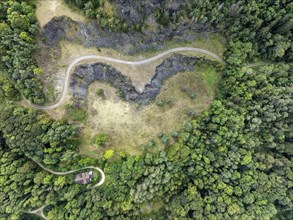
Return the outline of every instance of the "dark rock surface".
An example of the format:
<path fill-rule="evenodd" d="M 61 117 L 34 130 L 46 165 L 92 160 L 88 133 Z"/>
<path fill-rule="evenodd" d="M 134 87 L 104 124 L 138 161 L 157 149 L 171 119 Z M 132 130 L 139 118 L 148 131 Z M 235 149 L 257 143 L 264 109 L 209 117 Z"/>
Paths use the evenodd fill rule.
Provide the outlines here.
<path fill-rule="evenodd" d="M 126 33 L 120 32 L 112 32 L 108 30 L 100 28 L 96 21 L 91 21 L 84 23 L 73 20 L 65 16 L 55 17 L 43 27 L 40 39 L 39 45 L 42 51 L 54 51 L 57 55 L 53 59 L 58 59 L 61 55 L 61 48 L 59 42 L 63 40 L 80 44 L 86 47 L 109 48 L 116 50 L 123 54 L 132 55 L 140 53 L 144 51 L 153 50 L 161 50 L 168 49 L 168 45 L 163 43 L 167 40 L 171 40 L 175 43 L 190 42 L 201 38 L 205 38 L 205 32 L 218 32 L 206 24 L 197 24 L 193 22 L 187 23 L 181 23 L 173 27 L 165 27 L 155 28 L 151 31 L 145 29 L 141 32 L 130 32 Z M 105 81 L 110 83 L 122 92 L 126 100 L 131 100 L 143 104 L 147 103 L 156 96 L 160 89 L 156 90 L 162 85 L 154 86 L 157 83 L 162 83 L 152 79 L 154 84 L 146 84 L 144 93 L 140 94 L 134 88 L 130 80 L 126 78 L 116 70 L 111 67 L 101 63 L 97 63 L 90 65 L 82 65 L 78 67 L 73 75 L 70 89 L 72 90 L 76 105 L 84 105 L 84 101 L 86 97 L 87 86 L 95 80 Z M 142 19 L 143 14 L 138 13 L 141 4 L 146 5 L 143 6 L 151 24 L 156 22 L 154 16 L 154 8 L 160 7 L 162 1 L 158 0 L 143 1 L 121 0 L 116 0 L 117 13 L 125 14 L 125 19 L 129 21 L 133 19 L 130 23 L 135 22 Z M 163 6 L 174 12 L 180 8 L 177 0 L 170 0 L 168 4 Z M 166 75 L 171 74 L 179 70 L 181 64 L 179 61 L 178 64 L 174 65 L 167 70 Z M 107 73 L 111 72 L 110 76 L 103 79 L 99 78 L 102 72 Z M 162 71 L 158 65 L 156 72 Z M 72 87 L 76 87 L 73 92 Z M 201 31 L 201 35 L 197 34 Z M 153 75 L 159 78 L 160 76 Z M 104 70 L 106 66 L 107 71 Z M 119 8 L 121 5 L 121 11 Z"/>
<path fill-rule="evenodd" d="M 151 80 L 146 84 L 143 92 L 137 92 L 130 79 L 126 77 L 112 67 L 106 64 L 100 63 L 89 64 L 85 64 L 77 66 L 71 77 L 70 87 L 69 88 L 72 95 L 71 104 L 72 102 L 73 107 L 83 107 L 85 104 L 87 89 L 88 86 L 95 81 L 98 81 L 108 83 L 120 91 L 126 101 L 129 101 L 144 105 L 148 104 L 150 101 L 154 100 L 159 93 L 162 86 L 164 80 L 179 72 L 186 71 L 192 71 L 195 67 L 196 62 L 197 58 L 185 56 L 180 54 L 175 54 L 163 61 L 160 65 L 156 67 L 155 73 Z"/>
<path fill-rule="evenodd" d="M 146 0 L 142 1 L 124 0 L 115 0 L 115 6 L 116 10 L 115 11 L 118 17 L 123 19 L 124 20 L 128 23 L 132 24 L 141 22 L 142 21 L 147 17 L 154 13 L 159 9 L 163 9 L 169 14 L 176 12 L 184 5 L 185 1 L 179 0 L 170 0 L 166 1 L 160 0 Z"/>
<path fill-rule="evenodd" d="M 64 16 L 59 17 L 55 17 L 48 23 L 44 27 L 42 34 L 45 43 L 43 45 L 50 48 L 57 47 L 60 40 L 65 40 L 78 43 L 88 47 L 96 47 L 111 48 L 126 54 L 133 54 L 149 49 L 162 49 L 161 43 L 168 39 L 171 39 L 176 36 L 176 41 L 184 41 L 190 38 L 191 32 L 192 31 L 196 32 L 211 31 L 208 25 L 202 25 L 191 23 L 178 25 L 177 29 L 168 28 L 164 28 L 155 32 L 131 32 L 127 33 L 117 32 L 112 32 L 100 28 L 97 23 L 93 21 L 85 23 L 76 21 Z M 195 39 L 195 34 L 192 35 Z"/>

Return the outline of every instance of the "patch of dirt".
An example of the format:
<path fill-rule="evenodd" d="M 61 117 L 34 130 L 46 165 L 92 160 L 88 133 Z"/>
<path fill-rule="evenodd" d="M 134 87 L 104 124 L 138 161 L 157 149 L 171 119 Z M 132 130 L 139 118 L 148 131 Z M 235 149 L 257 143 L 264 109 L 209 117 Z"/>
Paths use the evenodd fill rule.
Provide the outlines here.
<path fill-rule="evenodd" d="M 118 34 L 101 31 L 99 35 L 90 34 L 86 32 L 83 33 L 83 36 L 87 34 L 95 36 L 95 44 L 101 45 L 105 39 L 109 37 L 109 34 L 118 35 L 113 38 L 113 42 L 109 42 L 101 47 L 89 47 L 81 42 L 76 42 L 76 40 L 64 38 L 59 39 L 62 32 L 62 24 L 61 27 L 49 33 L 56 37 L 56 30 L 59 43 L 53 47 L 42 41 L 39 42 L 40 48 L 36 57 L 40 67 L 45 71 L 41 79 L 48 87 L 46 93 L 49 101 L 52 103 L 58 99 L 62 91 L 62 87 L 65 73 L 67 66 L 75 59 L 83 55 L 98 55 L 111 57 L 124 60 L 141 60 L 156 55 L 162 51 L 176 47 L 197 47 L 209 50 L 219 55 L 223 54 L 225 41 L 218 33 L 197 33 L 191 30 L 185 30 L 176 34 L 170 39 L 163 42 L 153 42 L 147 45 L 149 46 L 142 46 L 148 43 L 141 39 L 142 45 L 137 47 L 122 40 L 129 35 L 123 34 L 123 38 L 119 38 Z M 135 87 L 140 91 L 144 88 L 144 86 L 151 78 L 155 71 L 155 66 L 159 65 L 163 60 L 163 58 L 152 63 L 134 67 L 129 65 L 115 64 L 108 62 L 104 62 L 112 66 L 124 75 L 130 77 Z M 112 49 L 113 43 L 114 42 L 115 45 L 120 42 L 121 47 L 131 53 L 127 55 L 123 52 Z M 195 56 L 211 58 L 200 53 L 192 53 L 184 52 L 180 54 Z M 80 63 L 88 64 L 95 62 L 97 60 L 89 60 Z M 63 24 L 69 24 L 65 20 Z M 96 32 L 97 27 L 93 26 L 93 27 Z M 71 27 L 74 33 L 75 28 Z M 167 55 L 164 59 L 168 57 Z"/>
<path fill-rule="evenodd" d="M 199 26 L 195 24 L 179 25 L 177 29 L 165 29 L 157 30 L 155 20 L 149 17 L 150 33 L 115 33 L 100 29 L 96 22 L 85 22 L 85 18 L 80 13 L 76 13 L 63 4 L 63 0 L 54 0 L 46 1 L 38 0 L 37 15 L 42 26 L 44 26 L 43 33 L 44 42 L 40 43 L 41 49 L 46 50 L 46 56 L 40 56 L 38 62 L 43 63 L 45 85 L 57 85 L 55 98 L 58 97 L 58 85 L 62 85 L 66 68 L 73 60 L 82 55 L 96 54 L 126 60 L 138 60 L 147 58 L 171 48 L 185 46 L 198 47 L 209 50 L 221 56 L 224 50 L 225 39 L 208 27 Z M 80 149 L 82 154 L 93 156 L 93 152 L 100 152 L 105 149 L 95 150 L 92 143 L 93 137 L 100 133 L 108 134 L 111 138 L 108 148 L 113 148 L 133 154 L 139 154 L 142 150 L 139 146 L 153 139 L 158 142 L 157 133 L 170 131 L 179 128 L 183 121 L 189 118 L 186 113 L 193 109 L 197 114 L 209 107 L 215 93 L 208 93 L 207 88 L 201 77 L 202 70 L 197 69 L 194 73 L 186 72 L 178 74 L 166 80 L 155 100 L 149 105 L 138 108 L 130 103 L 122 101 L 116 94 L 115 89 L 108 85 L 96 82 L 90 86 L 87 97 L 88 117 L 83 130 L 84 141 Z M 150 80 L 155 71 L 155 67 L 164 60 L 160 60 L 146 66 L 136 67 L 108 63 L 124 75 L 130 77 L 135 87 L 139 90 Z M 63 118 L 65 113 L 62 107 L 48 112 L 54 118 Z M 192 100 L 187 94 L 182 92 L 180 86 L 188 85 L 188 90 L 193 91 L 198 95 Z M 159 106 L 155 103 L 168 99 L 173 100 L 171 104 Z M 96 91 L 99 87 L 105 90 L 105 97 L 97 96 Z M 210 31 L 209 33 L 200 34 L 195 31 Z M 51 54 L 49 48 L 56 51 L 56 56 Z M 158 144 L 155 149 L 163 149 L 162 145 Z M 88 59 L 84 64 L 96 62 Z M 61 17 L 52 17 L 64 15 L 73 18 Z M 49 1 L 52 5 L 48 7 Z M 69 103 L 69 96 L 66 101 Z M 50 60 L 46 58 L 51 56 Z"/>
<path fill-rule="evenodd" d="M 45 111 L 49 116 L 55 120 L 61 120 L 65 118 L 66 114 L 66 110 L 63 108 L 57 108 L 59 109 L 49 110 Z"/>
<path fill-rule="evenodd" d="M 185 72 L 177 74 L 167 79 L 161 89 L 160 93 L 152 103 L 146 106 L 138 107 L 132 104 L 121 100 L 115 93 L 115 89 L 109 85 L 98 82 L 93 83 L 89 88 L 87 101 L 88 111 L 88 118 L 82 133 L 84 138 L 80 153 L 89 155 L 93 157 L 99 155 L 103 149 L 92 151 L 89 147 L 93 138 L 98 134 L 103 133 L 109 135 L 110 141 L 106 149 L 111 148 L 117 151 L 124 151 L 132 155 L 138 154 L 142 152 L 141 145 L 147 143 L 151 140 L 155 140 L 157 143 L 155 150 L 161 149 L 164 147 L 156 137 L 159 132 L 169 133 L 173 130 L 179 129 L 181 125 L 185 120 L 189 120 L 188 112 L 194 111 L 196 115 L 208 108 L 213 100 L 214 94 L 209 94 L 205 83 L 202 78 L 202 74 L 205 70 L 200 68 L 190 72 Z M 163 106 L 157 106 L 158 100 L 167 100 L 168 98 L 172 102 Z M 95 92 L 99 89 L 104 89 L 104 96 L 98 96 Z M 191 91 L 196 94 L 195 100 L 190 98 Z M 188 92 L 182 92 L 182 87 L 186 88 Z"/>
<path fill-rule="evenodd" d="M 83 15 L 82 16 L 83 12 L 78 10 L 79 9 L 74 9 L 74 10 L 69 7 L 64 2 L 64 0 L 37 0 L 36 6 L 36 15 L 41 26 L 42 27 L 46 24 L 54 17 L 64 16 L 64 15 L 69 17 L 73 19 L 74 20 L 84 22 L 86 21 L 86 19 Z"/>

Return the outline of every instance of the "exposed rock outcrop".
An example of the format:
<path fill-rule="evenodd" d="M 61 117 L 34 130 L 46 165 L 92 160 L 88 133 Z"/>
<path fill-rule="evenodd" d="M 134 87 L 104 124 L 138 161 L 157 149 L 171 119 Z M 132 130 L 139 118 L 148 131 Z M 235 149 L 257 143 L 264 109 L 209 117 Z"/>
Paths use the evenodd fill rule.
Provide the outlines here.
<path fill-rule="evenodd" d="M 70 85 L 70 91 L 72 95 L 71 103 L 75 107 L 83 107 L 85 103 L 87 90 L 88 86 L 95 81 L 105 82 L 108 83 L 120 91 L 126 101 L 129 101 L 144 105 L 148 104 L 150 101 L 154 100 L 159 93 L 162 86 L 164 80 L 179 72 L 186 71 L 192 71 L 195 67 L 196 62 L 197 58 L 193 57 L 189 57 L 179 54 L 175 54 L 163 61 L 160 65 L 156 67 L 155 74 L 147 84 L 142 92 L 138 92 L 133 85 L 130 79 L 126 77 L 119 72 L 114 68 L 106 64 L 100 63 L 78 65 L 72 75 Z"/>
<path fill-rule="evenodd" d="M 179 25 L 176 29 L 169 28 L 165 28 L 156 32 L 131 32 L 127 33 L 117 32 L 112 32 L 100 28 L 97 23 L 93 21 L 86 23 L 76 21 L 64 16 L 53 18 L 49 23 L 45 25 L 42 34 L 45 40 L 44 45 L 48 47 L 53 47 L 58 46 L 58 42 L 61 40 L 66 40 L 72 42 L 76 42 L 87 47 L 97 47 L 110 48 L 121 51 L 126 54 L 135 54 L 135 53 L 151 49 L 163 49 L 162 44 L 165 40 L 172 39 L 175 35 L 178 42 L 183 42 L 187 40 L 196 40 L 197 37 L 195 32 L 191 33 L 191 31 L 196 31 L 201 32 L 210 30 L 207 25 L 201 25 L 192 23 Z"/>

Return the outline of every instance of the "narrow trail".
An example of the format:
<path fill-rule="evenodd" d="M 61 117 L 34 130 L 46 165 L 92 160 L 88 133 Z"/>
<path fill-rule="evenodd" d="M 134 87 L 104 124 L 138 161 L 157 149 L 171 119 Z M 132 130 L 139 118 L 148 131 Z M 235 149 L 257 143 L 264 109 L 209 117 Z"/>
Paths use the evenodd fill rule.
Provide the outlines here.
<path fill-rule="evenodd" d="M 41 106 L 30 103 L 24 96 L 22 96 L 25 102 L 30 106 L 37 109 L 44 110 L 51 110 L 56 108 L 60 106 L 64 102 L 67 95 L 70 80 L 71 70 L 79 63 L 86 60 L 93 60 L 105 61 L 129 65 L 140 65 L 152 62 L 161 58 L 169 54 L 176 52 L 181 52 L 186 51 L 202 53 L 214 58 L 215 59 L 224 64 L 226 64 L 222 58 L 215 54 L 207 50 L 202 49 L 198 48 L 184 47 L 174 48 L 163 52 L 153 57 L 138 61 L 128 61 L 104 56 L 94 55 L 90 55 L 82 56 L 78 58 L 71 62 L 66 71 L 65 79 L 62 93 L 61 97 L 58 102 L 52 105 L 46 106 Z M 82 170 L 89 169 L 94 169 L 101 173 L 101 178 L 99 182 L 95 184 L 92 188 L 95 188 L 102 185 L 105 181 L 106 176 L 102 169 L 98 167 L 90 166 L 74 170 L 64 172 L 54 171 L 50 169 L 45 167 L 44 165 L 37 161 L 32 158 L 29 159 L 33 160 L 39 166 L 43 169 L 50 173 L 57 175 L 65 175 L 77 172 Z M 47 220 L 47 218 L 44 214 L 43 211 L 46 206 L 43 206 L 39 208 L 34 210 L 25 211 L 26 213 L 39 215 L 41 217 Z"/>
<path fill-rule="evenodd" d="M 95 188 L 102 185 L 105 181 L 105 174 L 102 169 L 101 169 L 98 167 L 91 166 L 80 168 L 81 169 L 72 170 L 64 172 L 54 171 L 50 169 L 45 167 L 44 165 L 30 157 L 29 159 L 30 159 L 33 161 L 44 170 L 50 173 L 57 175 L 65 175 L 77 172 L 82 170 L 89 169 L 94 169 L 101 173 L 101 178 L 99 182 L 95 184 L 92 188 Z M 43 206 L 37 209 L 33 210 L 24 211 L 25 213 L 38 215 L 46 220 L 47 220 L 47 217 L 45 216 L 43 211 L 46 206 L 46 205 Z"/>
<path fill-rule="evenodd" d="M 25 213 L 38 215 L 39 216 L 46 220 L 47 220 L 47 217 L 45 216 L 43 211 L 46 206 L 43 206 L 39 208 L 34 210 L 25 211 Z"/>
<path fill-rule="evenodd" d="M 227 64 L 222 58 L 215 54 L 207 50 L 202 49 L 198 48 L 186 47 L 180 47 L 178 48 L 174 48 L 163 52 L 153 57 L 138 61 L 132 61 L 122 60 L 105 56 L 95 55 L 87 55 L 79 57 L 74 60 L 70 64 L 67 68 L 65 78 L 63 89 L 61 97 L 58 102 L 52 105 L 46 106 L 41 106 L 30 103 L 27 99 L 23 96 L 24 101 L 30 106 L 37 109 L 44 110 L 51 110 L 56 108 L 60 106 L 64 102 L 67 95 L 70 80 L 71 70 L 79 63 L 86 60 L 93 60 L 105 61 L 129 65 L 140 65 L 152 62 L 161 58 L 169 54 L 176 52 L 181 52 L 185 51 L 202 53 L 211 57 L 215 59 L 223 64 Z M 47 168 L 42 164 L 35 160 L 31 158 L 29 159 L 33 160 L 39 166 L 43 169 L 50 173 L 57 175 L 65 175 L 77 172 L 82 170 L 89 169 L 94 169 L 101 173 L 101 178 L 99 182 L 95 184 L 92 188 L 95 188 L 102 185 L 105 181 L 106 176 L 102 169 L 98 167 L 90 166 L 74 170 L 64 172 L 54 171 Z M 41 217 L 47 220 L 47 218 L 44 214 L 43 211 L 46 206 L 43 206 L 34 210 L 25 211 L 26 213 L 39 215 Z M 260 63 L 249 64 L 244 67 L 253 67 L 264 64 L 260 62 Z"/>
<path fill-rule="evenodd" d="M 58 102 L 52 105 L 45 106 L 41 106 L 30 103 L 23 95 L 23 98 L 28 105 L 34 108 L 42 110 L 51 110 L 56 108 L 60 106 L 65 100 L 68 92 L 68 88 L 70 83 L 70 75 L 72 69 L 79 63 L 86 60 L 92 60 L 107 61 L 109 62 L 135 66 L 144 64 L 152 62 L 161 58 L 169 54 L 176 52 L 181 52 L 185 51 L 194 52 L 205 54 L 215 59 L 224 64 L 226 64 L 224 60 L 222 58 L 215 54 L 207 50 L 202 49 L 198 48 L 186 47 L 178 47 L 180 48 L 176 48 L 170 49 L 159 54 L 153 57 L 138 61 L 130 61 L 122 60 L 105 56 L 95 55 L 90 55 L 82 56 L 78 58 L 71 62 L 66 71 L 63 89 L 61 97 Z"/>
<path fill-rule="evenodd" d="M 54 171 L 47 168 L 42 164 L 41 163 L 37 161 L 32 158 L 29 158 L 32 160 L 37 164 L 43 169 L 50 173 L 57 175 L 65 175 L 77 172 L 82 170 L 89 169 L 94 169 L 98 171 L 101 175 L 101 178 L 99 182 L 95 184 L 92 188 L 95 188 L 101 185 L 105 182 L 105 172 L 104 174 L 103 170 L 98 167 L 91 166 L 80 168 L 81 169 L 72 170 L 64 172 Z"/>

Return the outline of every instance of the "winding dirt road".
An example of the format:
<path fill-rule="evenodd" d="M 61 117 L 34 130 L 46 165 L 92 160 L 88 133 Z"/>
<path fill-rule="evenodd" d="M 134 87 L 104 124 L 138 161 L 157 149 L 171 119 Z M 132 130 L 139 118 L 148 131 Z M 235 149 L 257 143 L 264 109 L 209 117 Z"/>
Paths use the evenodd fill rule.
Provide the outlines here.
<path fill-rule="evenodd" d="M 152 62 L 161 58 L 169 54 L 176 52 L 185 52 L 183 51 L 195 52 L 205 54 L 215 59 L 224 64 L 225 64 L 225 62 L 222 58 L 215 54 L 207 50 L 202 49 L 198 48 L 186 47 L 178 47 L 180 48 L 175 48 L 167 50 L 153 57 L 138 61 L 128 61 L 104 56 L 96 55 L 90 55 L 82 56 L 78 58 L 71 62 L 66 71 L 65 79 L 62 93 L 61 97 L 58 102 L 52 105 L 45 106 L 41 106 L 30 103 L 23 95 L 23 98 L 29 106 L 30 106 L 37 109 L 46 110 L 50 110 L 54 109 L 58 107 L 64 102 L 68 92 L 68 89 L 70 81 L 70 75 L 71 71 L 74 67 L 74 66 L 83 61 L 88 60 L 92 60 L 107 61 L 109 62 L 122 64 L 129 65 L 140 65 Z"/>
<path fill-rule="evenodd" d="M 66 71 L 64 85 L 61 97 L 58 102 L 52 105 L 46 106 L 41 106 L 30 103 L 23 95 L 23 98 L 28 105 L 34 108 L 44 110 L 51 110 L 56 108 L 60 106 L 64 101 L 67 95 L 70 81 L 70 75 L 71 71 L 74 67 L 74 66 L 83 61 L 88 60 L 93 60 L 93 59 L 101 61 L 106 61 L 114 63 L 118 63 L 128 65 L 140 65 L 152 62 L 161 58 L 169 54 L 176 52 L 181 52 L 185 51 L 194 52 L 205 54 L 215 59 L 224 64 L 226 64 L 222 58 L 215 54 L 207 50 L 202 49 L 198 48 L 186 47 L 181 47 L 177 48 L 174 48 L 163 52 L 153 57 L 138 61 L 128 61 L 104 56 L 94 55 L 90 55 L 82 56 L 78 58 L 71 62 Z M 94 169 L 101 173 L 101 178 L 99 182 L 94 185 L 93 188 L 97 187 L 101 185 L 105 182 L 105 174 L 102 169 L 98 167 L 90 166 L 79 169 L 64 172 L 54 171 L 47 168 L 43 165 L 37 161 L 32 158 L 29 158 L 37 164 L 43 169 L 50 173 L 57 175 L 65 175 L 77 172 L 82 170 L 89 169 Z M 26 211 L 26 213 L 35 214 L 47 219 L 43 212 L 45 205 L 35 210 Z"/>
<path fill-rule="evenodd" d="M 40 106 L 30 103 L 23 95 L 23 98 L 28 105 L 34 108 L 44 110 L 49 110 L 54 109 L 61 105 L 64 101 L 67 95 L 70 79 L 70 75 L 71 71 L 74 67 L 74 66 L 83 61 L 88 60 L 93 60 L 93 59 L 101 61 L 108 61 L 108 62 L 124 64 L 129 65 L 140 65 L 152 62 L 174 52 L 181 52 L 185 51 L 196 52 L 208 55 L 208 56 L 212 57 L 225 65 L 225 61 L 217 55 L 209 51 L 202 49 L 198 48 L 184 47 L 174 48 L 163 52 L 153 57 L 146 59 L 138 61 L 128 61 L 104 56 L 94 55 L 90 55 L 82 56 L 74 60 L 68 67 L 66 71 L 64 86 L 60 100 L 56 103 L 52 105 L 48 106 Z M 65 175 L 77 172 L 82 170 L 89 169 L 94 169 L 101 173 L 101 178 L 99 182 L 95 184 L 92 188 L 97 187 L 101 185 L 105 182 L 105 174 L 102 169 L 98 167 L 90 166 L 79 169 L 64 172 L 54 171 L 47 168 L 42 164 L 32 158 L 29 159 L 33 160 L 39 166 L 43 169 L 50 173 L 57 175 Z M 47 219 L 42 210 L 47 206 L 43 206 L 35 210 L 26 211 L 26 213 L 35 214 Z"/>
<path fill-rule="evenodd" d="M 39 208 L 34 210 L 24 211 L 25 213 L 34 214 L 39 216 L 45 219 L 46 220 L 47 220 L 47 217 L 45 216 L 43 211 L 46 206 L 43 206 Z"/>
<path fill-rule="evenodd" d="M 54 171 L 47 168 L 42 164 L 41 163 L 37 161 L 32 158 L 29 158 L 32 160 L 37 164 L 43 169 L 50 173 L 57 175 L 65 175 L 77 172 L 82 170 L 89 169 L 94 169 L 101 173 L 101 178 L 99 182 L 95 184 L 92 188 L 98 187 L 98 186 L 102 185 L 105 181 L 105 174 L 102 169 L 101 169 L 98 167 L 91 166 L 85 167 L 79 169 L 63 172 Z"/>
<path fill-rule="evenodd" d="M 101 185 L 105 182 L 105 174 L 102 169 L 101 169 L 98 167 L 90 166 L 74 170 L 64 172 L 54 171 L 47 168 L 44 165 L 30 157 L 30 159 L 40 166 L 43 169 L 50 173 L 57 175 L 65 175 L 77 172 L 82 170 L 89 169 L 94 169 L 101 173 L 101 178 L 99 182 L 95 184 L 92 188 L 95 188 Z M 34 214 L 39 216 L 47 220 L 47 217 L 45 216 L 43 211 L 46 206 L 45 205 L 39 208 L 34 210 L 30 210 L 24 211 L 25 213 Z"/>

